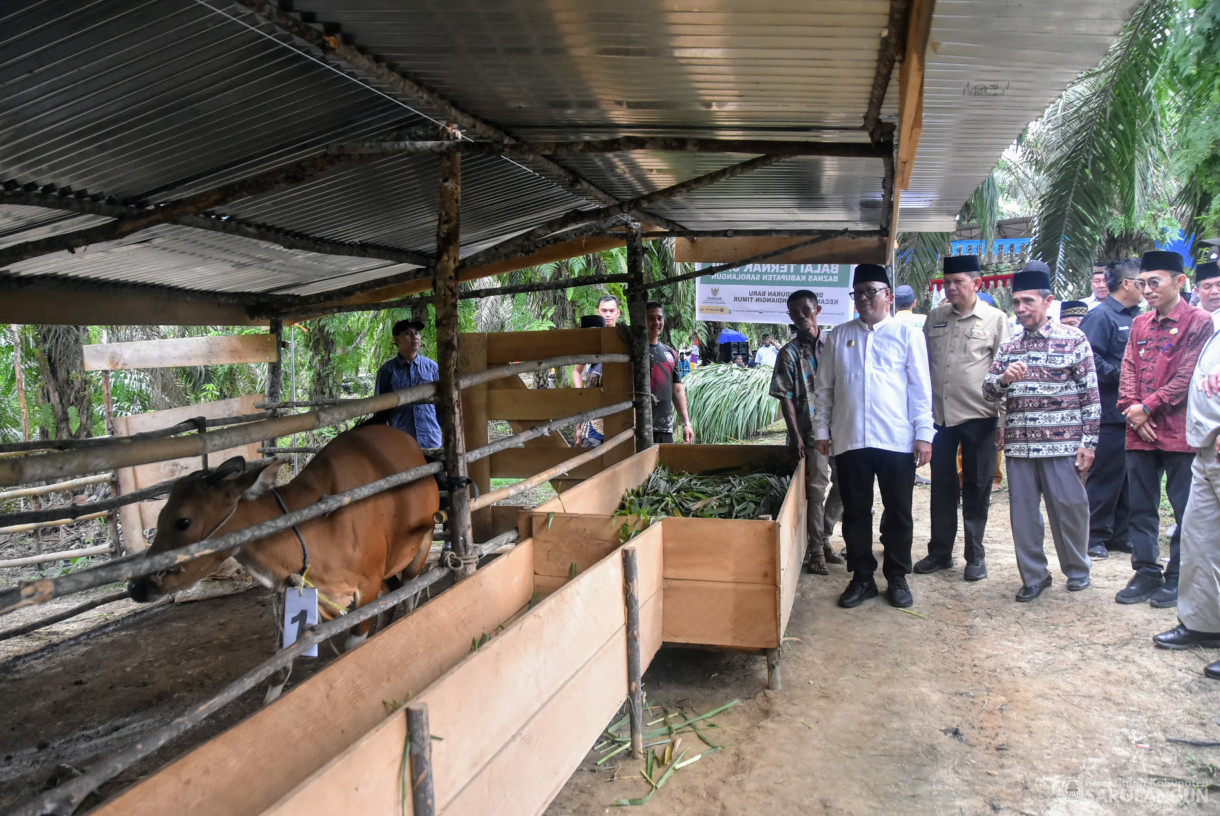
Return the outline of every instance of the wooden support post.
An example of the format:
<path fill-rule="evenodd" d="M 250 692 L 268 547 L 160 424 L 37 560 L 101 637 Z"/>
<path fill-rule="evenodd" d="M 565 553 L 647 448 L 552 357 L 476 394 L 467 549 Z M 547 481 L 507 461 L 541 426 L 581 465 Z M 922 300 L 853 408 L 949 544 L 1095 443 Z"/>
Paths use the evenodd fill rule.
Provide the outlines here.
<path fill-rule="evenodd" d="M 266 402 L 274 405 L 282 401 L 282 356 L 283 334 L 283 321 L 279 318 L 273 318 L 270 322 L 269 331 L 275 339 L 275 358 L 267 364 L 267 379 L 265 392 Z M 274 437 L 265 440 L 264 445 L 273 448 L 277 446 L 278 438 Z M 280 415 L 282 411 L 272 409 L 272 416 Z"/>
<path fill-rule="evenodd" d="M 13 323 L 10 327 L 13 335 L 13 357 L 15 381 L 22 427 L 22 440 L 28 442 L 30 438 L 30 421 L 28 407 L 25 394 L 22 354 L 22 340 L 19 325 Z"/>
<path fill-rule="evenodd" d="M 102 371 L 102 378 L 104 405 L 104 427 L 108 436 L 115 437 L 116 433 L 114 418 L 110 371 Z M 112 553 L 121 554 L 123 549 L 120 534 L 118 513 L 111 513 L 106 518 L 107 529 Z M 120 492 L 119 483 L 117 473 L 111 473 L 109 480 L 110 488 L 112 497 L 118 497 Z"/>
<path fill-rule="evenodd" d="M 640 631 L 639 579 L 637 553 L 634 546 L 626 546 L 622 551 L 626 613 L 627 667 L 628 673 L 628 705 L 630 718 L 631 749 L 633 758 L 640 759 L 643 755 L 644 701 L 642 685 L 642 665 Z"/>
<path fill-rule="evenodd" d="M 472 526 L 469 499 L 468 473 L 459 379 L 459 291 L 461 175 L 461 153 L 440 156 L 435 291 L 437 350 L 439 371 L 437 412 L 442 434 L 445 470 L 449 481 L 450 518 L 452 547 L 461 563 L 457 576 L 459 580 L 474 574 L 476 565 L 472 549 Z M 457 139 L 456 129 L 449 134 Z"/>
<path fill-rule="evenodd" d="M 782 690 L 781 671 L 781 655 L 782 643 L 781 647 L 767 650 L 766 654 L 768 681 L 768 689 L 777 690 Z"/>
<path fill-rule="evenodd" d="M 409 703 L 405 706 L 407 723 L 409 759 L 408 767 L 403 770 L 409 771 L 414 816 L 435 816 L 435 800 L 432 773 L 432 762 L 431 739 L 427 705 L 422 703 Z"/>
<path fill-rule="evenodd" d="M 646 315 L 647 293 L 643 268 L 644 251 L 640 226 L 636 222 L 627 226 L 627 295 L 633 370 L 636 435 L 636 451 L 640 452 L 653 445 L 652 418 L 651 369 Z"/>

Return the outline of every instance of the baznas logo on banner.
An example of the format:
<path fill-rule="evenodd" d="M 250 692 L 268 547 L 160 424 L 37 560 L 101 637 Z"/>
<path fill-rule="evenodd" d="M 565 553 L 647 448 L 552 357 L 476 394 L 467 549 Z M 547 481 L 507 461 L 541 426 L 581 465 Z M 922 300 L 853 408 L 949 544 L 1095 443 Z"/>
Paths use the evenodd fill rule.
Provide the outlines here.
<path fill-rule="evenodd" d="M 786 303 L 791 292 L 801 289 L 809 289 L 817 294 L 822 310 L 819 316 L 819 325 L 833 326 L 851 320 L 854 315 L 854 304 L 851 294 L 851 280 L 855 265 L 843 264 L 751 264 L 697 280 L 697 319 L 706 321 L 789 324 Z M 698 264 L 698 269 L 710 265 Z"/>

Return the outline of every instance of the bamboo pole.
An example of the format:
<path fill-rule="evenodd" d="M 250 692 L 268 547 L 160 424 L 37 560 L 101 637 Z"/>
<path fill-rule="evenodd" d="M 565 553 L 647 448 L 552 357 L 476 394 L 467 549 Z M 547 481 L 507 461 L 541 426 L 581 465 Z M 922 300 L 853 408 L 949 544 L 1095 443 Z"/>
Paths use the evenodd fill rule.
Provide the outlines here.
<path fill-rule="evenodd" d="M 51 484 L 23 488 L 7 491 L 0 491 L 0 501 L 5 501 L 50 493 L 72 490 L 76 488 L 109 481 L 113 476 L 109 472 Z"/>
<path fill-rule="evenodd" d="M 22 428 L 22 440 L 28 442 L 30 438 L 30 418 L 25 393 L 20 326 L 16 324 L 11 324 L 10 328 L 13 334 L 14 344 L 13 348 L 15 383 L 18 399 Z"/>
<path fill-rule="evenodd" d="M 309 627 L 297 641 L 228 685 L 215 695 L 193 706 L 181 715 L 126 748 L 111 752 L 66 783 L 44 792 L 7 812 L 6 816 L 69 816 L 77 810 L 84 799 L 102 785 L 139 761 L 196 726 L 287 665 L 314 646 L 414 597 L 449 574 L 449 568 L 440 566 L 415 578 L 376 601 L 332 620 Z M 515 530 L 483 543 L 475 552 L 479 557 L 499 549 L 518 536 Z"/>
<path fill-rule="evenodd" d="M 432 739 L 430 730 L 427 704 L 413 702 L 405 704 L 408 739 L 410 783 L 412 792 L 413 816 L 435 816 L 435 801 L 432 771 Z"/>
<path fill-rule="evenodd" d="M 633 408 L 633 403 L 625 401 L 616 404 L 555 420 L 536 426 L 514 435 L 491 443 L 466 453 L 466 462 L 477 461 L 502 451 L 523 446 L 525 442 L 548 435 L 555 430 L 606 416 Z"/>
<path fill-rule="evenodd" d="M 167 439 L 163 438 L 131 437 L 108 441 L 105 446 L 93 446 L 20 459 L 0 459 L 0 485 L 17 485 L 83 475 L 111 469 L 179 458 L 187 458 L 253 443 L 270 435 L 283 436 L 335 425 L 358 416 L 379 412 L 432 397 L 436 392 L 437 384 L 429 383 L 409 388 L 320 408 L 316 411 L 235 425 L 201 437 L 197 435 Z M 463 388 L 518 374 L 576 364 L 628 362 L 630 358 L 621 354 L 595 354 L 591 355 L 569 355 L 490 368 L 461 378 L 460 383 Z"/>
<path fill-rule="evenodd" d="M 599 445 L 535 475 L 514 484 L 482 495 L 471 502 L 471 510 L 476 511 L 525 492 L 568 472 L 599 457 L 608 451 L 633 438 L 634 429 L 627 429 Z"/>
<path fill-rule="evenodd" d="M 53 513 L 59 511 L 60 515 L 51 520 L 34 523 L 17 524 L 0 528 L 0 535 L 29 532 L 43 528 L 54 527 L 63 527 L 77 522 L 91 520 L 104 517 L 113 511 L 105 510 L 77 516 L 62 516 L 62 510 L 67 508 L 51 508 L 40 512 Z M 110 545 L 106 545 L 109 551 Z M 63 544 L 62 537 L 60 543 Z"/>
<path fill-rule="evenodd" d="M 8 568 L 26 566 L 89 556 L 107 554 L 111 552 L 111 545 L 99 545 L 93 547 L 83 548 L 4 560 L 0 560 L 0 568 Z M 0 533 L 22 532 L 11 528 L 2 528 Z M 29 525 L 35 527 L 40 525 Z"/>
<path fill-rule="evenodd" d="M 640 452 L 653 445 L 652 397 L 651 390 L 651 367 L 646 308 L 648 288 L 646 288 L 643 267 L 643 244 L 638 224 L 628 226 L 627 245 L 627 267 L 628 281 L 626 293 L 630 326 L 630 344 L 633 369 L 636 452 Z"/>
<path fill-rule="evenodd" d="M 28 634 L 37 630 L 71 618 L 98 607 L 119 601 L 129 597 L 128 590 L 124 589 L 104 595 L 68 609 L 14 628 L 0 631 L 0 641 Z"/>
<path fill-rule="evenodd" d="M 283 322 L 279 317 L 271 319 L 269 331 L 275 338 L 275 359 L 267 364 L 265 397 L 266 402 L 273 405 L 282 401 L 282 373 Z M 278 442 L 277 436 L 263 440 L 264 447 L 275 447 Z M 276 416 L 284 412 L 273 409 L 271 415 Z M 265 407 L 257 404 L 256 407 Z"/>
<path fill-rule="evenodd" d="M 110 370 L 103 370 L 102 376 L 105 430 L 108 436 L 115 437 L 117 433 L 114 416 L 112 391 L 111 386 L 111 374 Z M 105 516 L 111 551 L 116 554 L 122 552 L 122 544 L 118 514 L 112 513 Z M 117 472 L 112 472 L 108 481 L 112 497 L 117 497 L 120 493 L 120 485 Z M 104 329 L 102 335 L 102 343 L 107 342 L 107 335 Z"/>
<path fill-rule="evenodd" d="M 0 457 L 34 452 L 71 450 L 86 448 L 99 448 L 118 443 L 127 443 L 149 439 L 157 439 L 184 433 L 198 429 L 197 419 L 190 419 L 165 428 L 119 437 L 111 435 L 79 439 L 38 440 L 0 445 Z M 206 420 L 206 427 L 210 428 L 251 422 L 272 417 L 271 411 L 264 411 L 256 413 L 215 418 Z"/>
<path fill-rule="evenodd" d="M 637 549 L 629 544 L 622 551 L 626 624 L 628 700 L 632 757 L 638 759 L 643 757 L 644 704 L 644 695 L 642 687 L 642 660 L 638 560 Z"/>

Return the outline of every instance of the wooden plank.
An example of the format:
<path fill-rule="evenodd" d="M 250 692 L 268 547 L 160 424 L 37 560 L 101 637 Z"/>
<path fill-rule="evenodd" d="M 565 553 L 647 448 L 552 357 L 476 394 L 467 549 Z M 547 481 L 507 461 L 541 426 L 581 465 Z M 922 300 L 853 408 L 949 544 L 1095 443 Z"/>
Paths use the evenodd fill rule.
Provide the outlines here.
<path fill-rule="evenodd" d="M 791 467 L 793 456 L 789 448 L 781 445 L 709 445 L 661 444 L 659 462 L 671 469 L 691 473 L 697 473 L 715 470 L 724 473 L 745 473 L 761 469 L 777 468 L 786 471 Z"/>
<path fill-rule="evenodd" d="M 659 454 L 657 445 L 647 450 L 636 454 L 598 474 L 596 479 L 591 479 L 566 491 L 562 496 L 539 505 L 536 512 L 607 515 L 613 514 L 621 502 L 623 492 L 640 485 L 656 467 Z"/>
<path fill-rule="evenodd" d="M 695 644 L 746 649 L 776 648 L 779 644 L 775 586 L 762 584 L 744 584 L 666 579 L 664 588 L 663 637 L 665 642 Z"/>
<path fill-rule="evenodd" d="M 489 443 L 488 387 L 486 383 L 462 389 L 461 394 L 463 429 L 466 450 L 471 450 Z M 484 371 L 487 366 L 487 334 L 469 333 L 459 335 L 459 366 L 462 374 L 470 374 Z M 484 541 L 492 537 L 493 520 L 490 507 L 472 513 L 472 534 L 475 541 Z M 467 474 L 475 483 L 480 493 L 490 492 L 491 463 L 486 459 L 468 464 Z"/>
<path fill-rule="evenodd" d="M 504 450 L 490 456 L 490 478 L 527 478 L 559 464 L 573 457 L 574 453 L 570 447 L 526 448 Z M 586 479 L 600 473 L 600 458 L 572 470 L 568 477 Z"/>
<path fill-rule="evenodd" d="M 777 518 L 777 528 L 776 532 L 777 548 L 775 559 L 779 567 L 778 594 L 778 631 L 782 638 L 791 614 L 808 544 L 807 521 L 807 507 L 804 466 L 802 461 L 794 470 L 793 477 Z"/>
<path fill-rule="evenodd" d="M 633 369 L 631 363 L 605 363 L 603 367 L 601 390 L 608 404 L 615 404 L 633 399 Z M 630 354 L 630 346 L 625 335 L 626 327 L 620 332 L 619 327 L 601 330 L 602 353 Z M 605 437 L 610 438 L 628 428 L 634 427 L 636 413 L 632 410 L 618 413 L 604 419 Z M 603 466 L 607 468 L 630 457 L 634 452 L 631 446 L 623 446 L 608 453 L 603 459 Z"/>
<path fill-rule="evenodd" d="M 616 558 L 607 558 L 535 607 L 415 698 L 428 706 L 433 734 L 442 739 L 434 743 L 433 775 L 438 813 L 443 813 L 510 740 L 534 718 L 535 714 L 575 677 L 586 682 L 579 670 L 591 663 L 618 684 L 616 708 L 625 694 L 625 670 L 608 670 L 594 659 L 610 645 L 617 664 L 625 667 L 622 567 Z M 401 767 L 405 734 L 405 715 L 397 711 L 266 811 L 287 816 L 402 812 Z M 537 794 L 523 787 L 512 786 L 499 792 L 503 801 Z M 608 716 L 596 725 L 603 728 Z"/>
<path fill-rule="evenodd" d="M 535 816 L 545 810 L 581 763 L 590 748 L 621 706 L 627 690 L 625 658 L 626 632 L 619 631 L 550 698 L 534 717 L 515 733 L 448 805 L 438 809 L 437 814 L 494 814 L 498 816 Z"/>
<path fill-rule="evenodd" d="M 518 391 L 496 390 L 487 394 L 487 414 L 490 419 L 532 421 L 540 425 L 542 421 L 557 419 L 593 410 L 611 404 L 604 401 L 604 396 L 599 389 L 585 389 L 561 388 Z"/>
<path fill-rule="evenodd" d="M 694 240 L 681 238 L 676 240 L 675 257 L 679 263 L 697 262 L 715 264 L 740 261 L 808 240 L 804 238 L 747 237 L 733 238 L 719 238 L 703 237 Z M 765 262 L 775 264 L 812 263 L 884 263 L 887 243 L 883 237 L 860 237 L 841 236 L 832 238 L 799 250 L 770 258 Z"/>
<path fill-rule="evenodd" d="M 535 541 L 534 558 L 534 570 L 537 575 L 569 576 L 573 563 L 579 571 L 584 571 L 621 546 L 619 530 L 624 521 L 617 521 L 610 516 L 592 515 L 540 514 L 535 512 L 530 514 L 532 521 L 531 534 Z"/>
<path fill-rule="evenodd" d="M 235 398 L 201 403 L 134 415 L 121 418 L 126 420 L 129 434 L 138 433 L 166 428 L 196 417 L 215 418 L 250 414 L 260 411 L 254 404 L 265 401 L 263 394 L 254 394 Z"/>
<path fill-rule="evenodd" d="M 777 527 L 776 522 L 759 520 L 673 518 L 664 520 L 664 574 L 666 579 L 678 579 L 757 584 L 777 587 L 776 541 Z"/>
<path fill-rule="evenodd" d="M 119 343 L 92 344 L 83 346 L 85 371 L 106 371 L 149 368 L 273 362 L 277 359 L 275 337 L 270 334 L 239 335 L 177 338 Z"/>
<path fill-rule="evenodd" d="M 558 356 L 601 353 L 600 333 L 589 329 L 562 329 L 542 331 L 501 333 L 489 335 L 488 350 L 488 365 L 495 365 L 521 361 L 540 360 Z"/>
<path fill-rule="evenodd" d="M 91 292 L 84 294 L 48 285 L 40 287 L 6 292 L 0 300 L 0 323 L 13 323 L 59 325 L 148 325 L 152 323 L 164 325 L 233 326 L 269 326 L 267 318 L 251 318 L 245 306 L 239 304 L 169 297 Z"/>
<path fill-rule="evenodd" d="M 526 541 L 343 657 L 272 704 L 132 788 L 93 813 L 117 816 L 223 814 L 238 816 L 263 812 L 310 774 L 386 718 L 385 702 L 408 700 L 469 654 L 471 639 L 490 632 L 529 601 L 532 591 L 532 542 Z M 339 806 L 329 816 L 355 811 Z"/>
<path fill-rule="evenodd" d="M 569 575 L 559 576 L 535 575 L 535 593 L 538 598 L 544 598 L 552 594 L 562 588 L 569 580 Z"/>
<path fill-rule="evenodd" d="M 630 545 L 636 547 L 639 572 L 639 591 L 641 602 L 641 653 L 643 669 L 647 669 L 663 642 L 664 573 L 664 549 L 665 527 L 663 523 L 654 525 L 633 538 Z"/>
<path fill-rule="evenodd" d="M 532 508 L 519 505 L 496 505 L 489 508 L 491 516 L 491 537 L 519 528 L 520 518 L 522 514 Z M 522 541 L 529 536 L 520 536 Z"/>

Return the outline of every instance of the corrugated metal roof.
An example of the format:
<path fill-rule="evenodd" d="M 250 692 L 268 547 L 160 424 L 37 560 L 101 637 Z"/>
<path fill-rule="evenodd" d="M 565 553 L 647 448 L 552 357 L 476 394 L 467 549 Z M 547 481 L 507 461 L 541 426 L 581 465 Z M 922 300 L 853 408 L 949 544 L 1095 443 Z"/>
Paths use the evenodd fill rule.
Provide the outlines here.
<path fill-rule="evenodd" d="M 890 0 L 630 0 L 612 5 L 588 0 L 346 0 L 295 0 L 293 10 L 478 117 L 524 140 L 606 138 L 620 135 L 860 141 Z M 0 182 L 66 188 L 135 203 L 163 203 L 320 154 L 329 144 L 433 132 L 440 113 L 295 41 L 290 35 L 226 0 L 39 0 L 0 13 Z M 910 190 L 902 197 L 902 229 L 942 229 L 1009 143 L 1080 70 L 1095 64 L 1131 9 L 1132 0 L 1030 1 L 937 0 L 928 60 L 923 134 Z M 312 254 L 235 236 L 166 225 L 109 244 L 34 258 L 9 267 L 9 273 L 152 283 L 212 291 L 309 293 L 393 275 L 411 267 L 377 260 Z M 436 160 L 428 156 L 395 156 L 337 168 L 297 186 L 229 203 L 217 211 L 318 238 L 431 252 L 435 240 Z M 877 228 L 882 216 L 882 163 L 877 160 L 801 157 L 651 207 L 651 211 L 693 229 Z M 474 155 L 464 160 L 463 233 L 465 255 L 593 200 L 561 187 L 522 161 Z M 635 197 L 743 160 L 744 155 L 638 152 L 560 157 L 557 161 L 619 199 Z M 0 204 L 0 247 L 102 223 L 103 217 Z M 893 122 L 899 96 L 892 80 L 881 110 Z"/>

